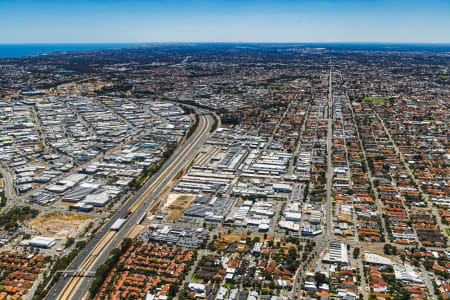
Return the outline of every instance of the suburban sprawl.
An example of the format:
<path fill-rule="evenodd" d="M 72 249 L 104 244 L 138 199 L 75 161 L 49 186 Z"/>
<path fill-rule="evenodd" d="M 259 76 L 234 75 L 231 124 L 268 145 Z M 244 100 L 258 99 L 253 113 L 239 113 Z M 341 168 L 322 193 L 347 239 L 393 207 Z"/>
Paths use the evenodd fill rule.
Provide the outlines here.
<path fill-rule="evenodd" d="M 175 299 L 248 300 L 340 299 L 344 300 L 405 299 L 450 299 L 450 130 L 450 51 L 438 49 L 327 46 L 270 44 L 225 44 L 169 45 L 159 44 L 126 49 L 65 52 L 18 58 L 0 58 L 0 299 L 122 299 L 167 300 Z"/>

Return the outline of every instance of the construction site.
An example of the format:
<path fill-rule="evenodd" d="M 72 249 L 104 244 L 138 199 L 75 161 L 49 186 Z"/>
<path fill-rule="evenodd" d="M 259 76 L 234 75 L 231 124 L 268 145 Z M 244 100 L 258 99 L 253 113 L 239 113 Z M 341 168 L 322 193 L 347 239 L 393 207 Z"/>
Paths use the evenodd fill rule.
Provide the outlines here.
<path fill-rule="evenodd" d="M 64 239 L 65 238 L 73 237 L 77 234 L 84 231 L 94 219 L 94 218 L 87 216 L 64 213 L 49 213 L 33 220 L 27 224 L 40 235 L 44 236 Z"/>

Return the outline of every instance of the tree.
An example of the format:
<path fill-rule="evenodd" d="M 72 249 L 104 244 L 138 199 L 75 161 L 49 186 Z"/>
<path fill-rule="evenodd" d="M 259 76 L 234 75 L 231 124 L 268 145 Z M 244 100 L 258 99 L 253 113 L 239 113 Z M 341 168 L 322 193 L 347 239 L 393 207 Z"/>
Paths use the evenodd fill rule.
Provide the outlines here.
<path fill-rule="evenodd" d="M 407 300 L 411 299 L 411 295 L 409 291 L 403 288 L 402 288 L 399 293 L 399 294 L 394 297 L 394 300 Z"/>
<path fill-rule="evenodd" d="M 292 248 L 289 248 L 288 253 L 289 253 L 289 257 L 294 260 L 297 258 L 297 251 L 294 247 L 290 247 Z"/>
<path fill-rule="evenodd" d="M 269 288 L 273 290 L 274 288 L 275 290 L 276 285 L 275 287 L 275 283 L 274 280 L 271 280 L 269 284 Z"/>
<path fill-rule="evenodd" d="M 386 255 L 390 255 L 391 253 L 391 245 L 388 243 L 387 242 L 384 246 L 384 252 Z"/>
<path fill-rule="evenodd" d="M 354 248 L 353 253 L 354 260 L 355 258 L 356 260 L 359 256 L 360 254 L 360 249 L 361 248 L 358 247 Z"/>
<path fill-rule="evenodd" d="M 404 263 L 406 259 L 406 255 L 405 254 L 401 254 L 400 257 L 403 263 Z"/>
<path fill-rule="evenodd" d="M 121 246 L 122 253 L 125 253 L 128 248 L 133 244 L 133 240 L 130 238 L 126 238 L 122 241 Z"/>
<path fill-rule="evenodd" d="M 169 292 L 169 296 L 171 297 L 175 297 L 177 293 L 179 288 L 178 284 L 172 284 L 170 287 Z"/>
<path fill-rule="evenodd" d="M 308 254 L 305 252 L 303 252 L 302 257 L 302 261 L 306 261 L 307 257 L 308 259 Z"/>
<path fill-rule="evenodd" d="M 432 260 L 428 259 L 424 261 L 423 264 L 424 266 L 428 271 L 431 270 L 434 264 L 434 262 Z"/>
<path fill-rule="evenodd" d="M 317 285 L 318 286 L 325 282 L 326 278 L 326 277 L 323 273 L 319 272 L 315 272 L 314 277 L 315 280 Z"/>
<path fill-rule="evenodd" d="M 79 241 L 77 242 L 75 247 L 80 249 L 83 248 L 85 247 L 83 246 L 85 246 L 87 242 L 85 241 Z"/>
<path fill-rule="evenodd" d="M 69 237 L 66 242 L 65 245 L 66 248 L 70 246 L 74 243 L 75 239 L 73 237 Z"/>

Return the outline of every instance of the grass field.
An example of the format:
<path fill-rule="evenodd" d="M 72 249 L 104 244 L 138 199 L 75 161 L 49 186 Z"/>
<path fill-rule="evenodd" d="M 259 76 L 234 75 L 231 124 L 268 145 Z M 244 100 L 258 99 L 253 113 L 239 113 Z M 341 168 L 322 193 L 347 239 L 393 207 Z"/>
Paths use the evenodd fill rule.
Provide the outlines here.
<path fill-rule="evenodd" d="M 438 78 L 443 79 L 448 79 L 448 76 L 446 75 L 438 75 Z"/>
<path fill-rule="evenodd" d="M 378 103 L 382 103 L 384 104 L 390 102 L 390 100 L 389 99 L 385 99 L 369 98 L 365 98 L 361 99 L 361 101 L 366 102 Z"/>

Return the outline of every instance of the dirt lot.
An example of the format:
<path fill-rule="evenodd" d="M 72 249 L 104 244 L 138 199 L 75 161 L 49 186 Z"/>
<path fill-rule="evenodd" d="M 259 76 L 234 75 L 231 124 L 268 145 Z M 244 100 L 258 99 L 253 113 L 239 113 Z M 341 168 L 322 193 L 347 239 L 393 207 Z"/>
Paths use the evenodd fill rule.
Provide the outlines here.
<path fill-rule="evenodd" d="M 167 221 L 174 221 L 178 220 L 183 213 L 191 204 L 195 198 L 193 195 L 184 194 L 180 194 L 178 195 L 177 195 L 175 200 L 171 199 L 168 199 L 167 203 L 170 203 L 166 209 L 165 210 L 169 212 L 171 214 L 167 217 Z M 172 203 L 168 201 L 173 200 Z M 172 196 L 172 194 L 168 197 Z"/>
<path fill-rule="evenodd" d="M 49 237 L 62 238 L 73 237 L 76 233 L 81 232 L 85 229 L 94 218 L 85 216 L 69 214 L 57 213 L 50 213 L 27 223 L 34 229 L 41 235 Z"/>
<path fill-rule="evenodd" d="M 229 234 L 224 234 L 223 237 L 224 240 L 231 243 L 239 241 L 243 239 L 243 234 L 235 233 L 231 233 Z"/>

